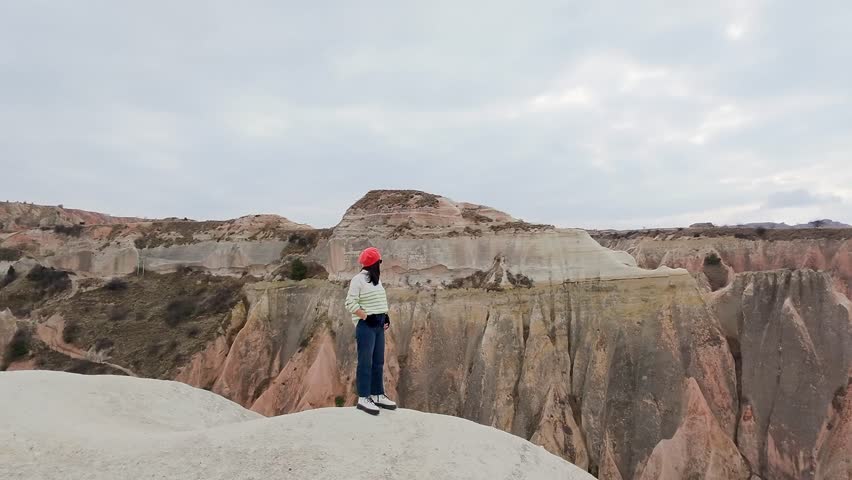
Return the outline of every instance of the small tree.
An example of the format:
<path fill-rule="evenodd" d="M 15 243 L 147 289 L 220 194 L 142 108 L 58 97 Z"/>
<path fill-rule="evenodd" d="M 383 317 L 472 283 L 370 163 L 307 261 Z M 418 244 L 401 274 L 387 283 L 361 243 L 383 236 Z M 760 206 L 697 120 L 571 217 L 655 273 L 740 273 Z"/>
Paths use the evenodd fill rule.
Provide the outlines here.
<path fill-rule="evenodd" d="M 307 275 L 307 266 L 303 263 L 301 259 L 295 258 L 291 264 L 289 278 L 293 280 L 299 281 L 305 279 Z"/>
<path fill-rule="evenodd" d="M 8 349 L 9 355 L 8 354 L 9 360 L 15 360 L 27 355 L 30 351 L 31 345 L 31 335 L 29 330 L 24 329 L 22 330 L 18 330 L 13 337 Z"/>
<path fill-rule="evenodd" d="M 186 297 L 182 297 L 174 300 L 166 306 L 165 318 L 165 322 L 168 326 L 173 327 L 191 318 L 195 314 L 196 308 L 195 302 L 191 299 Z"/>
<path fill-rule="evenodd" d="M 10 248 L 0 247 L 0 261 L 15 261 L 21 258 L 22 254 L 21 251 L 14 249 Z"/>
<path fill-rule="evenodd" d="M 709 266 L 713 266 L 720 265 L 721 263 L 721 258 L 714 252 L 710 252 L 704 259 L 704 265 Z"/>
<path fill-rule="evenodd" d="M 123 280 L 117 277 L 113 277 L 105 284 L 104 288 L 108 290 L 115 291 L 119 291 L 127 289 L 127 283 Z"/>

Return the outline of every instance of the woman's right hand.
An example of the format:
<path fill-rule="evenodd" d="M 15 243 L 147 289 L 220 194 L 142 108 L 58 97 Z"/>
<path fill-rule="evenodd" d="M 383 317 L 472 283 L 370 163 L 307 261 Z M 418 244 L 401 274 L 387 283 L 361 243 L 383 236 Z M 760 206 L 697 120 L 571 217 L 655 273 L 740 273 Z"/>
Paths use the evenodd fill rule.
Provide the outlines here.
<path fill-rule="evenodd" d="M 362 309 L 358 309 L 355 313 L 361 320 L 365 320 L 367 317 L 367 313 Z"/>

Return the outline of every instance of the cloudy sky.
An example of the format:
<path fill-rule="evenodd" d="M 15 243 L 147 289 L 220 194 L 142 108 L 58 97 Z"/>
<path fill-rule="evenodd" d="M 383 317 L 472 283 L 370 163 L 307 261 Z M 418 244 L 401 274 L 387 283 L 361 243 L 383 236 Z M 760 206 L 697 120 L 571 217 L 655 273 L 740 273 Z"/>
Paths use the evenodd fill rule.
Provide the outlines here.
<path fill-rule="evenodd" d="M 0 2 L 0 198 L 146 217 L 229 218 L 250 213 L 274 213 L 317 226 L 334 226 L 347 207 L 371 188 L 415 188 L 497 208 L 524 219 L 566 226 L 623 228 L 686 225 L 693 222 L 804 221 L 828 217 L 852 224 L 852 5 L 847 1 L 623 1 L 619 2 L 383 1 L 44 1 Z"/>

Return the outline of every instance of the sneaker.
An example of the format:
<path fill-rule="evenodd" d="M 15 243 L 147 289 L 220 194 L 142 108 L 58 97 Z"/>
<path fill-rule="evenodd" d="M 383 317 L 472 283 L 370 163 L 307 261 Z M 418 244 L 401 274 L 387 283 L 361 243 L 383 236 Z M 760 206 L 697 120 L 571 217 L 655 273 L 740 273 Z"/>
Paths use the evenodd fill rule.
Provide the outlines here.
<path fill-rule="evenodd" d="M 373 401 L 371 397 L 359 397 L 358 404 L 357 402 L 356 408 L 365 412 L 372 415 L 377 415 L 381 412 Z"/>
<path fill-rule="evenodd" d="M 383 394 L 378 395 L 374 395 L 370 397 L 373 403 L 378 407 L 390 410 L 394 410 L 397 408 L 397 404 L 391 400 Z"/>

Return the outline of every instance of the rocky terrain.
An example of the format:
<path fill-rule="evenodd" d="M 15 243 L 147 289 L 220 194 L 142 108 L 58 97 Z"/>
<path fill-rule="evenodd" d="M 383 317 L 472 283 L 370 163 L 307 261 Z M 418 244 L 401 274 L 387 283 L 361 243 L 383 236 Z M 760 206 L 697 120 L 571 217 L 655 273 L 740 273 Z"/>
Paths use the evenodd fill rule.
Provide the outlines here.
<path fill-rule="evenodd" d="M 687 269 L 691 272 L 702 273 L 711 280 L 715 274 L 713 288 L 720 288 L 730 283 L 737 273 L 783 269 L 798 270 L 806 269 L 825 272 L 830 276 L 836 290 L 852 299 L 852 228 L 832 228 L 781 230 L 766 230 L 758 228 L 721 227 L 715 228 L 664 229 L 624 232 L 602 231 L 590 232 L 594 239 L 607 248 L 625 251 L 631 254 L 641 268 L 656 268 L 662 266 Z"/>
<path fill-rule="evenodd" d="M 174 382 L 105 376 L 86 376 L 52 372 L 13 372 L 0 374 L 0 443 L 0 477 L 6 479 L 85 479 L 148 478 L 229 480 L 234 478 L 325 479 L 477 479 L 510 478 L 519 480 L 549 478 L 583 480 L 592 478 L 588 473 L 520 438 L 461 419 L 406 410 L 389 411 L 374 419 L 350 409 L 331 408 L 266 419 L 218 396 Z M 364 449 L 373 449 L 374 455 L 364 455 Z"/>
<path fill-rule="evenodd" d="M 845 478 L 852 475 L 849 383 L 852 364 L 850 229 L 780 230 L 707 228 L 634 232 L 588 232 L 526 223 L 496 210 L 415 191 L 373 191 L 350 208 L 335 229 L 317 230 L 276 217 L 249 217 L 227 222 L 151 222 L 123 225 L 85 225 L 77 236 L 41 229 L 4 233 L 0 269 L 15 268 L 0 294 L 0 342 L 9 346 L 0 361 L 9 370 L 40 368 L 99 373 L 110 372 L 177 380 L 217 393 L 265 416 L 354 403 L 354 329 L 342 305 L 347 280 L 357 271 L 357 253 L 370 244 L 384 251 L 383 276 L 392 304 L 386 368 L 387 390 L 407 408 L 462 417 L 524 437 L 603 479 L 704 478 Z"/>
<path fill-rule="evenodd" d="M 25 230 L 37 228 L 53 228 L 57 227 L 61 230 L 76 231 L 78 226 L 90 224 L 121 224 L 139 222 L 144 219 L 131 217 L 115 217 L 104 214 L 74 209 L 67 209 L 62 206 L 44 206 L 27 203 L 5 201 L 0 203 L 0 230 L 5 232 Z"/>

